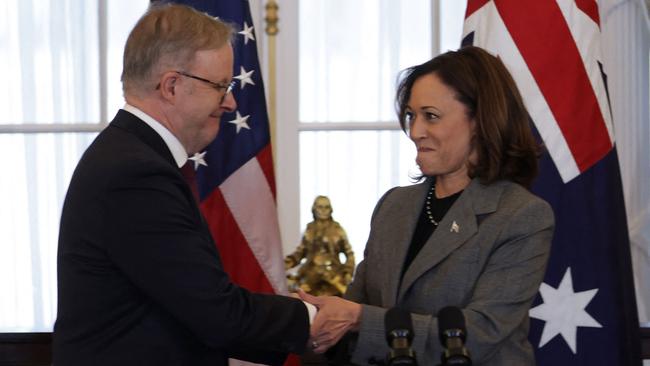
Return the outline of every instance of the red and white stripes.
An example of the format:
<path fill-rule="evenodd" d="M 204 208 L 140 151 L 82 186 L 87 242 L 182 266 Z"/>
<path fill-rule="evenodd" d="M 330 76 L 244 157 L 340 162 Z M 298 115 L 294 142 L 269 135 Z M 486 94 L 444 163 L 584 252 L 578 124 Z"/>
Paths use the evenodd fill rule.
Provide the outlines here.
<path fill-rule="evenodd" d="M 200 204 L 205 216 L 207 223 L 219 249 L 224 269 L 230 275 L 232 280 L 243 287 L 256 292 L 283 294 L 287 294 L 286 278 L 283 263 L 283 255 L 276 208 L 272 163 L 270 148 L 265 148 L 231 175 Z"/>
<path fill-rule="evenodd" d="M 228 177 L 219 187 L 227 206 L 230 210 L 243 236 L 247 242 L 259 265 L 271 284 L 275 293 L 286 294 L 287 290 L 282 247 L 281 242 L 274 194 L 264 174 L 263 168 L 257 158 L 253 158 Z"/>

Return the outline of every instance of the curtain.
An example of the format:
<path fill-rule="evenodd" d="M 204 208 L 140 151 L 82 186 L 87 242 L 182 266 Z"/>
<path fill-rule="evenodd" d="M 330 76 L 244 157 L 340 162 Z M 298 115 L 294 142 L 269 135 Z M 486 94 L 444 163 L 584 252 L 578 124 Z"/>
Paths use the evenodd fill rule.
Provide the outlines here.
<path fill-rule="evenodd" d="M 70 0 L 5 0 L 0 3 L 0 67 L 4 72 L 4 79 L 0 87 L 0 161 L 4 170 L 0 175 L 0 317 L 0 332 L 20 332 L 51 331 L 56 315 L 56 253 L 61 207 L 70 178 L 80 156 L 105 123 L 100 114 L 100 106 L 120 107 L 123 102 L 120 91 L 121 51 L 126 34 L 147 5 L 147 0 L 112 0 L 108 6 L 102 1 Z M 107 50 L 110 85 L 102 85 L 100 62 L 102 46 Z M 108 28 L 101 27 L 100 22 L 108 22 Z M 102 45 L 102 37 L 109 42 Z M 105 87 L 106 94 L 100 92 Z"/>
<path fill-rule="evenodd" d="M 605 0 L 600 2 L 600 13 L 602 17 L 603 51 L 612 109 L 616 141 L 622 177 L 635 279 L 639 320 L 643 323 L 650 323 L 650 144 L 649 75 L 650 25 L 648 18 L 648 10 L 643 0 Z"/>

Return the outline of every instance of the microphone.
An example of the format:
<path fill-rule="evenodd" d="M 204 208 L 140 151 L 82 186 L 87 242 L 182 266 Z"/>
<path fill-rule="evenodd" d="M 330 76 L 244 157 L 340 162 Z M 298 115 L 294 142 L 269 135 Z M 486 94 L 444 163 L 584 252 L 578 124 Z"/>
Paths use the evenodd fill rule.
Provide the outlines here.
<path fill-rule="evenodd" d="M 468 351 L 464 346 L 467 334 L 464 317 L 462 312 L 458 307 L 449 306 L 440 310 L 437 315 L 439 330 L 439 335 L 444 351 L 441 357 L 442 365 L 456 365 L 471 366 L 472 362 Z"/>
<path fill-rule="evenodd" d="M 392 366 L 417 365 L 415 354 L 411 347 L 411 342 L 413 338 L 413 327 L 410 312 L 399 308 L 395 307 L 388 310 L 385 315 L 384 324 L 385 322 L 386 337 L 390 350 L 387 359 L 387 365 Z"/>

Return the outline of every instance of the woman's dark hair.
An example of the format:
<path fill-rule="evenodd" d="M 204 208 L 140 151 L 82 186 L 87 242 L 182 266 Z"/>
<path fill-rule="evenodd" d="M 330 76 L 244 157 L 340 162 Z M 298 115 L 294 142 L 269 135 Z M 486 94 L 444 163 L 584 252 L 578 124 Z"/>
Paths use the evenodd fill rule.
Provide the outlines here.
<path fill-rule="evenodd" d="M 470 178 L 478 177 L 484 185 L 499 180 L 510 180 L 529 188 L 538 171 L 538 159 L 540 147 L 533 136 L 530 126 L 530 119 L 520 94 L 512 77 L 500 59 L 480 48 L 471 45 L 460 49 L 442 54 L 425 63 L 407 69 L 402 72 L 396 95 L 397 112 L 402 129 L 406 131 L 406 112 L 414 82 L 422 76 L 435 73 L 443 83 L 455 91 L 457 100 L 466 106 L 469 118 L 476 122 L 476 133 L 472 142 L 476 148 L 478 159 L 477 163 L 469 166 Z"/>

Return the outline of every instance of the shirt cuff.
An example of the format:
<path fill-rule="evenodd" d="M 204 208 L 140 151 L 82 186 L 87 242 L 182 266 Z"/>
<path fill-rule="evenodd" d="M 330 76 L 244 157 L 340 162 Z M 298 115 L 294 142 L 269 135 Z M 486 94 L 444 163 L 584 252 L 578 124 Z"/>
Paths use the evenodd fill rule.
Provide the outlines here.
<path fill-rule="evenodd" d="M 309 320 L 309 324 L 311 325 L 316 315 L 318 310 L 317 309 L 314 305 L 303 301 L 303 302 L 307 308 L 308 312 Z"/>

